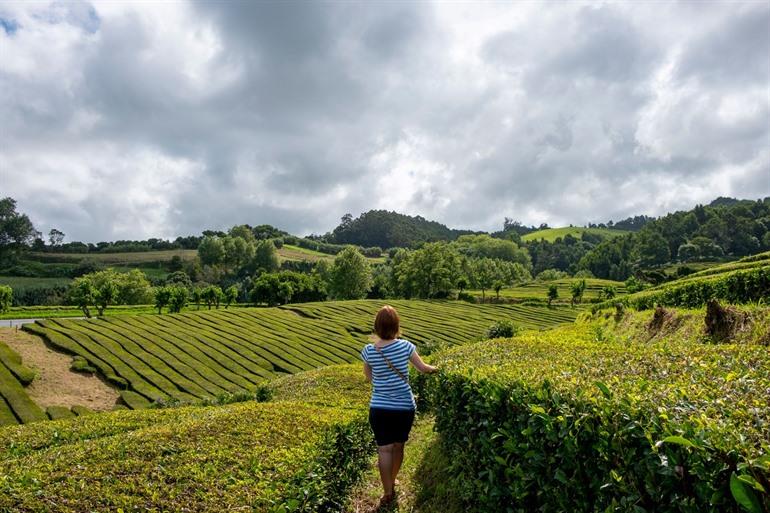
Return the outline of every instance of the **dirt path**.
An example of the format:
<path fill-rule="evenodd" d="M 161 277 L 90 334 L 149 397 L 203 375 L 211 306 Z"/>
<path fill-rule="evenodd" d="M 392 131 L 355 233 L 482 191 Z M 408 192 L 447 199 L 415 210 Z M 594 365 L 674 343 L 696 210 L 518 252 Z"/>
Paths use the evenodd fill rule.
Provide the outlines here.
<path fill-rule="evenodd" d="M 376 465 L 376 456 L 372 461 L 372 466 L 363 478 L 361 483 L 351 494 L 352 498 L 345 513 L 456 513 L 463 510 L 458 508 L 445 488 L 446 478 L 442 473 L 443 461 L 438 447 L 436 435 L 433 431 L 434 419 L 429 416 L 421 416 L 416 420 L 405 449 L 405 457 L 398 479 L 397 493 L 398 497 L 397 503 L 385 508 L 378 508 L 378 503 L 382 490 Z"/>
<path fill-rule="evenodd" d="M 74 405 L 82 405 L 96 411 L 112 410 L 119 396 L 118 392 L 95 376 L 88 376 L 70 371 L 71 356 L 56 352 L 46 346 L 41 338 L 14 328 L 0 328 L 0 339 L 21 356 L 23 364 L 35 370 L 37 375 L 35 379 L 26 389 L 29 396 L 42 408 L 55 405 L 70 407 Z"/>

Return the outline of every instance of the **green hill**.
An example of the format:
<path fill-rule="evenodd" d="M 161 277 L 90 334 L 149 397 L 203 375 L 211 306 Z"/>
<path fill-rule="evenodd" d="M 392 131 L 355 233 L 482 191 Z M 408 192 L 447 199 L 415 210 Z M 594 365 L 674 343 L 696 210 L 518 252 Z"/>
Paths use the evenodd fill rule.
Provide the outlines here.
<path fill-rule="evenodd" d="M 522 236 L 522 241 L 535 241 L 543 239 L 549 242 L 553 242 L 558 238 L 563 238 L 568 234 L 575 238 L 580 239 L 583 233 L 586 233 L 604 238 L 611 238 L 621 236 L 630 233 L 629 231 L 603 228 L 566 227 L 565 227 L 560 228 L 551 228 L 528 233 Z"/>
<path fill-rule="evenodd" d="M 42 336 L 50 346 L 64 352 L 82 357 L 106 379 L 119 388 L 122 401 L 131 408 L 144 408 L 155 402 L 195 402 L 227 394 L 256 391 L 267 379 L 325 366 L 358 361 L 360 348 L 366 343 L 375 313 L 385 302 L 378 300 L 351 301 L 293 304 L 277 308 L 248 308 L 205 311 L 168 315 L 126 315 L 83 320 L 47 319 L 23 326 L 26 331 Z M 571 322 L 576 314 L 572 311 L 517 305 L 475 305 L 454 301 L 424 301 L 388 300 L 401 314 L 404 336 L 422 347 L 440 344 L 458 344 L 481 337 L 494 321 L 511 320 L 523 328 L 539 329 Z"/>

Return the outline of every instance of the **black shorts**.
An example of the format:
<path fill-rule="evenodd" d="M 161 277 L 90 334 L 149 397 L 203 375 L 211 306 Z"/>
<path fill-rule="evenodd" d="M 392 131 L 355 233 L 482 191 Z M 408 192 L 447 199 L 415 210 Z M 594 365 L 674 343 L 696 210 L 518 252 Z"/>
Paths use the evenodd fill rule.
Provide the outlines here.
<path fill-rule="evenodd" d="M 377 445 L 382 446 L 394 443 L 402 443 L 406 442 L 414 420 L 415 410 L 393 410 L 377 408 L 370 408 L 369 413 L 369 421 L 373 431 Z"/>

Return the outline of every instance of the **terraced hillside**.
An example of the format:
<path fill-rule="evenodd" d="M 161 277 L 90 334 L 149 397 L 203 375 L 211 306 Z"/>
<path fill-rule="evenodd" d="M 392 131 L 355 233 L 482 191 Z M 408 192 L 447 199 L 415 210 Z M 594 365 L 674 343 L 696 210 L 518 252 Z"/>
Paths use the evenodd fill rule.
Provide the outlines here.
<path fill-rule="evenodd" d="M 571 296 L 571 285 L 582 280 L 574 278 L 567 278 L 551 281 L 534 281 L 514 287 L 500 289 L 500 298 L 506 300 L 530 302 L 536 300 L 543 303 L 547 303 L 547 295 L 549 287 L 554 284 L 557 286 L 558 296 L 556 303 L 563 302 L 569 303 Z M 609 286 L 614 288 L 617 296 L 621 296 L 627 293 L 624 282 L 592 278 L 586 280 L 586 287 L 583 298 L 583 303 L 602 298 L 602 289 Z M 478 290 L 470 290 L 470 294 L 478 298 L 482 297 L 482 292 Z M 494 290 L 486 290 L 484 295 L 488 298 L 496 296 Z"/>
<path fill-rule="evenodd" d="M 370 332 L 373 315 L 384 302 L 363 300 L 289 305 L 279 308 L 224 310 L 166 315 L 118 316 L 84 320 L 48 319 L 25 325 L 24 330 L 42 336 L 54 348 L 83 358 L 110 382 L 119 387 L 122 400 L 131 408 L 145 408 L 155 401 L 172 401 L 192 402 L 229 393 L 255 390 L 268 378 L 325 366 L 356 361 L 360 350 Z M 481 336 L 493 321 L 509 319 L 523 327 L 535 329 L 549 327 L 572 321 L 575 312 L 514 305 L 477 305 L 448 301 L 391 301 L 401 313 L 405 336 L 420 345 L 440 341 L 455 345 Z"/>
<path fill-rule="evenodd" d="M 34 371 L 23 365 L 20 356 L 5 344 L 0 341 L 0 426 L 12 424 L 31 422 L 48 418 L 41 408 L 34 403 L 25 391 L 24 386 L 32 382 L 35 376 Z"/>

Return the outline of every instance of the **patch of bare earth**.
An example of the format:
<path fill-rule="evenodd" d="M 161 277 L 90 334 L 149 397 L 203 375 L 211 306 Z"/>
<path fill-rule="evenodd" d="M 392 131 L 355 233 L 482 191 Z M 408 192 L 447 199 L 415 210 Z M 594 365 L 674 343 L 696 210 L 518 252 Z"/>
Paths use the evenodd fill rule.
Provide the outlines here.
<path fill-rule="evenodd" d="M 43 408 L 50 406 L 61 406 L 70 407 L 76 405 L 85 406 L 95 411 L 104 411 L 113 409 L 119 397 L 118 391 L 95 376 L 77 373 L 70 370 L 72 357 L 52 350 L 38 337 L 14 328 L 0 328 L 0 340 L 20 355 L 24 365 L 35 370 L 36 376 L 33 382 L 25 388 L 30 398 Z"/>

